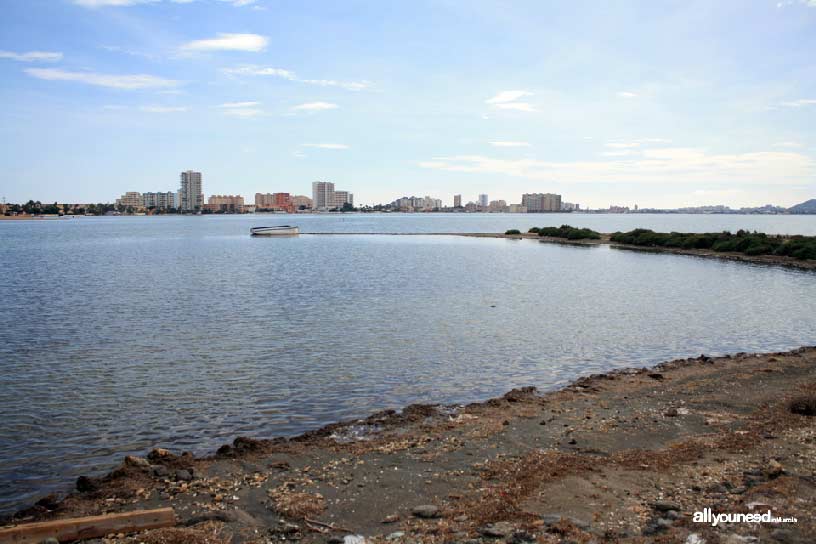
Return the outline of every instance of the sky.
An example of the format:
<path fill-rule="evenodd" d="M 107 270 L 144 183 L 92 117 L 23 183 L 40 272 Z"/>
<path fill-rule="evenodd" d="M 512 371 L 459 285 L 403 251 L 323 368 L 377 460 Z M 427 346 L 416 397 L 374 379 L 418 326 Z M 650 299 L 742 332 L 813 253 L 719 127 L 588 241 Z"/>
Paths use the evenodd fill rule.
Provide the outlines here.
<path fill-rule="evenodd" d="M 0 193 L 8 201 L 111 202 L 126 191 L 176 191 L 181 170 L 201 170 L 205 194 L 242 194 L 251 202 L 256 191 L 311 195 L 311 181 L 324 180 L 355 194 L 355 204 L 387 203 L 401 196 L 433 196 L 450 205 L 456 193 L 467 203 L 481 193 L 516 204 L 526 192 L 557 192 L 567 201 L 593 208 L 622 205 L 643 207 L 792 205 L 816 196 L 816 0 L 507 1 L 463 0 L 280 1 L 276 0 L 3 0 L 0 11 Z"/>

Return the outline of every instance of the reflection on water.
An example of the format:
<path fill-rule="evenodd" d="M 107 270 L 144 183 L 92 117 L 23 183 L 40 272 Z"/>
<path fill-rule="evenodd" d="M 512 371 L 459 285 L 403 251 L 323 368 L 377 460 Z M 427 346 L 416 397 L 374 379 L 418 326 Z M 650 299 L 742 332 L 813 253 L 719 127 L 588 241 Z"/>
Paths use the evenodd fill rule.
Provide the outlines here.
<path fill-rule="evenodd" d="M 0 301 L 0 418 L 0 510 L 7 510 L 51 489 L 65 489 L 78 475 L 107 469 L 127 453 L 142 453 L 154 446 L 205 453 L 241 434 L 265 437 L 297 433 L 324 424 L 414 402 L 467 402 L 498 395 L 515 386 L 557 387 L 580 375 L 618 367 L 641 366 L 680 356 L 791 348 L 815 341 L 816 279 L 813 274 L 702 259 L 548 245 L 535 242 L 451 237 L 346 236 L 250 239 L 249 225 L 280 222 L 264 218 L 120 218 L 0 224 Z M 364 230 L 393 231 L 395 223 L 412 230 L 437 231 L 436 217 L 354 218 L 317 217 L 300 220 L 304 230 Z M 459 231 L 498 230 L 492 222 L 508 218 L 454 218 Z"/>

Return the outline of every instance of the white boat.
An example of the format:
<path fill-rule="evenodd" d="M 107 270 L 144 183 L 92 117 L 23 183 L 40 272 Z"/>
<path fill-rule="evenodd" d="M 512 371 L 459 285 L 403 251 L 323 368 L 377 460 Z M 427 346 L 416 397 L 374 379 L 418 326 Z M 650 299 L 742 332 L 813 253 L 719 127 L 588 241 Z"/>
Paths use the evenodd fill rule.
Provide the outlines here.
<path fill-rule="evenodd" d="M 250 229 L 250 234 L 253 236 L 271 236 L 294 235 L 299 235 L 299 227 L 285 225 L 283 226 L 261 227 L 255 227 Z"/>

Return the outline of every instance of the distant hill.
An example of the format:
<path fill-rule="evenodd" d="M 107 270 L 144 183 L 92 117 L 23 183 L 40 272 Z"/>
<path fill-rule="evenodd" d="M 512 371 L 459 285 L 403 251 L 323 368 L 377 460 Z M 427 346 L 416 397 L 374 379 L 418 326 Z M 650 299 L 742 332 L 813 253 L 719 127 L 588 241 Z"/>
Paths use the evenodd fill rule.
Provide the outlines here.
<path fill-rule="evenodd" d="M 811 199 L 804 202 L 791 207 L 787 210 L 791 213 L 796 214 L 816 214 L 816 199 Z"/>

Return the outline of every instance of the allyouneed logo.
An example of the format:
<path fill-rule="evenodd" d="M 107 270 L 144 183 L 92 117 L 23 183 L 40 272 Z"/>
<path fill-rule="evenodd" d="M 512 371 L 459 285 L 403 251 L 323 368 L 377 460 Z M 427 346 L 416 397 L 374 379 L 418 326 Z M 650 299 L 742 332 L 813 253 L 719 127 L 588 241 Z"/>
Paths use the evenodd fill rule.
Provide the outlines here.
<path fill-rule="evenodd" d="M 693 522 L 698 523 L 711 523 L 712 526 L 716 526 L 720 523 L 797 523 L 796 517 L 784 517 L 774 516 L 770 510 L 764 513 L 726 513 L 714 514 L 710 508 L 704 508 L 703 511 L 696 511 L 693 516 Z"/>

